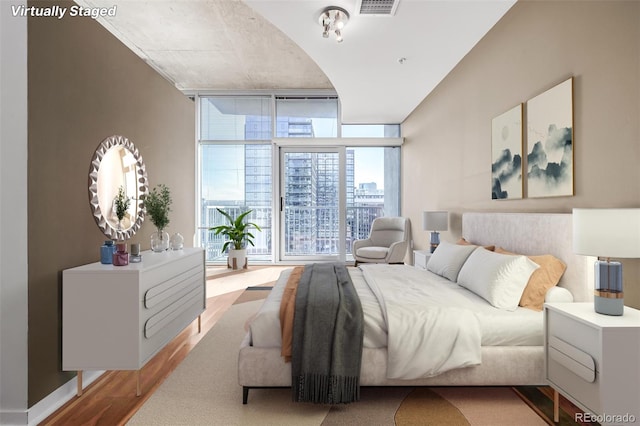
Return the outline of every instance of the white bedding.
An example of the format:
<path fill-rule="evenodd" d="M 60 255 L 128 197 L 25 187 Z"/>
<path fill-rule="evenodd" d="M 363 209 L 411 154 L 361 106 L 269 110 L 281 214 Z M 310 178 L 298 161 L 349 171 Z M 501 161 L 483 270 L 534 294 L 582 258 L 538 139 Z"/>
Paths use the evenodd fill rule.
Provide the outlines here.
<path fill-rule="evenodd" d="M 462 307 L 457 307 L 452 301 L 450 287 L 443 287 L 439 284 L 420 279 L 424 275 L 404 270 L 405 274 L 399 274 L 396 265 L 376 264 L 361 268 L 367 284 L 378 299 L 387 328 L 387 377 L 391 379 L 414 379 L 434 376 L 453 369 L 479 365 L 481 361 L 481 337 L 479 323 L 472 310 Z M 407 282 L 416 281 L 416 285 L 407 286 Z"/>
<path fill-rule="evenodd" d="M 398 279 L 392 286 L 398 288 L 400 281 L 402 288 L 402 296 L 411 299 L 429 292 L 428 288 L 437 288 L 441 296 L 437 298 L 443 306 L 453 305 L 459 308 L 466 308 L 476 317 L 480 332 L 481 346 L 541 346 L 543 342 L 543 318 L 542 313 L 523 308 L 519 308 L 514 311 L 506 311 L 495 308 L 477 295 L 438 275 L 406 265 L 379 265 L 372 264 L 348 269 L 353 282 L 362 302 L 365 323 L 364 348 L 380 348 L 387 347 L 387 330 L 383 312 L 376 296 L 366 282 L 363 272 L 367 268 L 376 273 L 387 270 Z M 250 325 L 251 344 L 255 347 L 281 347 L 281 335 L 279 317 L 280 302 L 290 271 L 286 269 L 281 275 L 270 294 Z"/>

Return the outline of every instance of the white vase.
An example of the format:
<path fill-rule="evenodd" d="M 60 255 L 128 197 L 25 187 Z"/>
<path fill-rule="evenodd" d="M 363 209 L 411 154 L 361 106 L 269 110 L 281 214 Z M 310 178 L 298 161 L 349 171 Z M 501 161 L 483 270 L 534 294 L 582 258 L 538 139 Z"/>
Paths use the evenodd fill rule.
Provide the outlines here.
<path fill-rule="evenodd" d="M 170 240 L 169 235 L 166 231 L 159 229 L 151 235 L 151 247 L 152 251 L 157 252 L 161 252 L 165 251 L 169 249 L 169 244 Z"/>
<path fill-rule="evenodd" d="M 228 249 L 228 268 L 235 269 L 247 269 L 248 265 L 247 262 L 246 249 Z"/>

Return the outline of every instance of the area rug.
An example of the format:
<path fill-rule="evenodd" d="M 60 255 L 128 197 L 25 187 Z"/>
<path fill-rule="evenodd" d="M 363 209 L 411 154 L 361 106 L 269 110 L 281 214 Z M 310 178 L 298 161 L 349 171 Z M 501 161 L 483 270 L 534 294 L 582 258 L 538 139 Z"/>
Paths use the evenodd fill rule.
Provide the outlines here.
<path fill-rule="evenodd" d="M 291 402 L 290 389 L 254 389 L 250 392 L 248 405 L 242 405 L 242 389 L 237 382 L 237 352 L 245 333 L 245 323 L 258 309 L 263 300 L 249 300 L 232 306 L 133 417 L 128 421 L 130 425 L 319 425 L 481 425 L 545 425 L 546 423 L 508 387 L 407 388 L 367 387 L 362 389 L 360 402 L 348 405 L 330 406 Z"/>

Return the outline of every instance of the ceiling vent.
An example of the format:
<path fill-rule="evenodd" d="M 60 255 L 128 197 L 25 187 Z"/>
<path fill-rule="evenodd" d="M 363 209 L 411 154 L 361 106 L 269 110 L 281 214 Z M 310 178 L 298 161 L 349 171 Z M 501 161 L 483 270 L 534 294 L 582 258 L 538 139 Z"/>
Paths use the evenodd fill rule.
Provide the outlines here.
<path fill-rule="evenodd" d="M 400 0 L 358 0 L 356 9 L 360 15 L 374 15 L 391 16 L 395 14 L 398 4 Z"/>

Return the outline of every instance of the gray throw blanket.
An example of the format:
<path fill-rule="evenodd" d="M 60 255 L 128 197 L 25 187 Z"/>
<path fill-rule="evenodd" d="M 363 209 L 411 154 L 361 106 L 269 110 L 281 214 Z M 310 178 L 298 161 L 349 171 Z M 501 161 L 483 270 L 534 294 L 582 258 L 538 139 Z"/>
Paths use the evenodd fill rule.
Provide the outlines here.
<path fill-rule="evenodd" d="M 318 264 L 305 265 L 297 290 L 293 330 L 292 353 L 292 383 L 293 401 L 298 402 L 309 402 L 329 404 L 349 403 L 359 400 L 360 394 L 359 380 L 363 343 L 363 315 L 361 303 L 345 266 L 340 264 Z"/>

